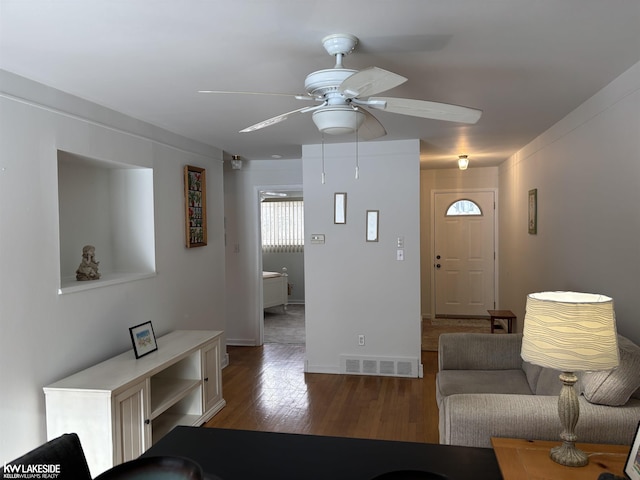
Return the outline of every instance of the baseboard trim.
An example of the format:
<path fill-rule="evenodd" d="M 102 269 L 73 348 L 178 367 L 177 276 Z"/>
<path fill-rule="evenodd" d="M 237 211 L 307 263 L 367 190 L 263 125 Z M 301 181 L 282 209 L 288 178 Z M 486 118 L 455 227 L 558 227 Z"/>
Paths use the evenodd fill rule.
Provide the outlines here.
<path fill-rule="evenodd" d="M 230 346 L 257 346 L 255 339 L 227 339 L 226 345 Z"/>

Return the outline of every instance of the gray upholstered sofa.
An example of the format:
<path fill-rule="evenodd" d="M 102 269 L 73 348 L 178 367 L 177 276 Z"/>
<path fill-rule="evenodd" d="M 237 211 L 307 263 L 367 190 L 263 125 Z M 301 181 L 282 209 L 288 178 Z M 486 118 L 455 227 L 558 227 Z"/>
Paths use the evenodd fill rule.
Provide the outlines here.
<path fill-rule="evenodd" d="M 491 447 L 490 437 L 523 438 L 533 440 L 558 440 L 562 429 L 557 410 L 557 402 L 561 384 L 558 378 L 559 372 L 524 362 L 520 356 L 522 334 L 492 334 L 452 333 L 440 335 L 438 356 L 439 366 L 436 383 L 436 394 L 439 410 L 440 443 L 466 446 Z M 640 347 L 624 337 L 619 336 L 621 366 L 610 372 L 577 373 L 580 379 L 576 386 L 580 393 L 580 415 L 576 430 L 579 442 L 618 444 L 630 444 L 640 417 Z"/>

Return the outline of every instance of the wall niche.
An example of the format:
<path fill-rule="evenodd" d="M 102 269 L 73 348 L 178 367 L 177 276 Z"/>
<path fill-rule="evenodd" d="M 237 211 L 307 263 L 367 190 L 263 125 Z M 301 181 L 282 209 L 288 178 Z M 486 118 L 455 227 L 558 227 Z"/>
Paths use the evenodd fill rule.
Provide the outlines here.
<path fill-rule="evenodd" d="M 146 278 L 155 275 L 155 248 L 153 190 L 153 169 L 115 162 L 96 159 L 65 151 L 57 150 L 60 263 L 60 276 L 59 295 L 103 286 Z M 99 263 L 100 280 L 77 281 L 75 273 L 82 259 L 82 250 L 85 245 L 93 245 L 96 250 L 96 259 Z"/>

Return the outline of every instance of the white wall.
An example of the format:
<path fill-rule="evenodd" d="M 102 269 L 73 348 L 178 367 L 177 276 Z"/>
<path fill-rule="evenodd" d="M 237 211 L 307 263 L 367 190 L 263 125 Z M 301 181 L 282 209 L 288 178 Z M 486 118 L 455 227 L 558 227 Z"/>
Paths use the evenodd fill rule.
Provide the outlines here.
<path fill-rule="evenodd" d="M 419 201 L 420 195 L 419 144 L 417 140 L 383 142 L 363 142 L 358 146 L 360 178 L 355 180 L 355 149 L 353 143 L 324 145 L 326 184 L 321 183 L 322 163 L 322 145 L 303 145 L 303 165 L 305 208 L 305 239 L 308 245 L 305 251 L 306 319 L 307 339 L 306 352 L 307 372 L 339 373 L 341 354 L 380 357 L 408 357 L 420 359 L 420 230 Z M 365 210 L 380 210 L 379 243 L 365 242 Z M 347 225 L 334 225 L 334 192 L 347 192 Z M 397 236 L 404 236 L 405 261 L 396 261 Z M 327 243 L 320 245 L 309 244 L 310 234 L 325 234 Z M 358 346 L 358 334 L 365 334 L 366 346 Z"/>
<path fill-rule="evenodd" d="M 432 191 L 437 190 L 456 190 L 489 189 L 498 188 L 498 167 L 491 167 L 479 168 L 471 167 L 464 171 L 457 169 L 440 169 L 436 170 L 422 169 L 420 173 L 420 209 L 421 247 L 420 251 L 421 259 L 421 311 L 423 317 L 428 318 L 432 316 L 433 303 L 432 278 L 434 265 L 433 252 L 433 244 L 431 236 L 433 219 Z"/>
<path fill-rule="evenodd" d="M 226 282 L 227 304 L 227 344 L 240 345 L 260 345 L 262 299 L 260 295 L 262 266 L 260 259 L 259 230 L 259 191 L 268 188 L 294 189 L 299 191 L 302 184 L 302 171 L 301 160 L 279 160 L 266 160 L 244 161 L 242 170 L 232 170 L 225 163 L 224 188 L 226 228 Z"/>
<path fill-rule="evenodd" d="M 157 336 L 175 329 L 225 329 L 222 168 L 222 151 L 186 139 L 58 91 L 0 71 L 0 265 L 0 463 L 9 461 L 46 441 L 43 386 L 116 354 L 131 349 L 129 327 L 151 319 Z M 60 276 L 57 163 L 58 148 L 93 158 L 152 167 L 154 172 L 156 275 L 152 278 L 63 295 L 57 293 Z M 186 163 L 207 168 L 209 246 L 187 250 L 184 245 L 183 167 Z"/>
<path fill-rule="evenodd" d="M 518 315 L 518 327 L 521 331 L 527 293 L 548 290 L 572 290 L 606 294 L 614 299 L 619 332 L 640 342 L 640 305 L 638 298 L 640 275 L 640 62 L 510 158 L 500 166 L 500 288 L 502 305 Z M 527 192 L 534 188 L 538 188 L 538 234 L 527 234 Z"/>

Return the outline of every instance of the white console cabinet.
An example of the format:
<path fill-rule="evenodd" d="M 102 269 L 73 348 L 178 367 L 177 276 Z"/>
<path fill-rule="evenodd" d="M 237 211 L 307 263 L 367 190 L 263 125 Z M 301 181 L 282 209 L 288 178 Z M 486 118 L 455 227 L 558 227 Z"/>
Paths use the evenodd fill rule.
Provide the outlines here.
<path fill-rule="evenodd" d="M 157 339 L 158 350 L 138 359 L 131 350 L 45 387 L 47 435 L 50 440 L 65 433 L 74 432 L 78 434 L 93 477 L 118 464 L 136 458 L 156 441 L 177 425 L 200 426 L 226 405 L 222 396 L 220 340 L 222 331 L 197 331 L 181 330 L 175 331 Z"/>

